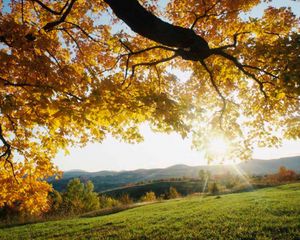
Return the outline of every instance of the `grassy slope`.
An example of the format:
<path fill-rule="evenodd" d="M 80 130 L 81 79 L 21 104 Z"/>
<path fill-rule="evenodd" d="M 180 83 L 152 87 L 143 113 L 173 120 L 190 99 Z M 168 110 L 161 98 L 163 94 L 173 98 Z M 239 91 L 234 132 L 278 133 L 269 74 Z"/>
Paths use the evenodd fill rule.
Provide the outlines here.
<path fill-rule="evenodd" d="M 300 239 L 300 183 L 264 189 L 253 192 L 225 195 L 220 198 L 212 197 L 192 197 L 149 205 L 125 211 L 111 215 L 93 218 L 74 219 L 65 221 L 57 221 L 27 225 L 12 228 L 0 229 L 0 239 L 114 239 L 245 239 L 282 239 L 287 240 L 291 239 L 296 240 Z"/>

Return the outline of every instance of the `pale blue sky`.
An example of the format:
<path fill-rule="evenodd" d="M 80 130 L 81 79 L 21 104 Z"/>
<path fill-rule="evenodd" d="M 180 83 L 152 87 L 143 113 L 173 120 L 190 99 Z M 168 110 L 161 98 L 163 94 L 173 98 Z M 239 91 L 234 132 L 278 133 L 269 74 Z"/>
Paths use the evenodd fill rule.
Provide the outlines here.
<path fill-rule="evenodd" d="M 90 144 L 84 148 L 72 148 L 69 156 L 64 156 L 61 152 L 54 161 L 62 170 L 79 169 L 90 171 L 111 170 L 129 170 L 141 168 L 154 168 L 167 167 L 176 164 L 199 165 L 206 164 L 202 153 L 191 149 L 191 139 L 183 140 L 177 133 L 168 134 L 158 133 L 154 133 L 146 126 L 142 126 L 142 132 L 146 141 L 139 144 L 128 144 L 120 142 L 109 136 L 103 143 L 94 144 Z M 254 158 L 264 159 L 277 158 L 288 156 L 300 155 L 300 141 L 285 141 L 280 149 L 256 149 L 254 152 Z M 292 1 L 274 0 L 271 4 L 276 7 L 291 6 L 295 13 L 300 14 L 300 1 Z M 263 9 L 267 7 L 270 3 L 262 3 L 261 5 L 249 13 L 253 17 L 259 17 L 263 14 Z"/>

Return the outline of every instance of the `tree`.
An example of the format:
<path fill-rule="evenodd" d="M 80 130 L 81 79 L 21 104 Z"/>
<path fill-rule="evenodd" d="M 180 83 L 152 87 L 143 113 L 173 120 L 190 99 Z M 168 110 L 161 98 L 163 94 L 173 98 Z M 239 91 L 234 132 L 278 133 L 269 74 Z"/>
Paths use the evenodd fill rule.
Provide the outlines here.
<path fill-rule="evenodd" d="M 270 174 L 265 176 L 264 180 L 272 184 L 277 184 L 282 182 L 286 182 L 293 181 L 297 180 L 297 175 L 295 171 L 285 168 L 287 167 L 281 166 L 278 168 L 278 172 L 274 174 Z"/>
<path fill-rule="evenodd" d="M 205 181 L 206 177 L 205 170 L 201 169 L 200 171 L 199 169 L 198 176 L 200 181 L 203 182 Z"/>
<path fill-rule="evenodd" d="M 58 191 L 54 190 L 49 194 L 50 208 L 50 212 L 51 212 L 55 213 L 59 211 L 61 206 L 63 202 L 63 199 L 61 195 Z"/>
<path fill-rule="evenodd" d="M 85 187 L 83 195 L 84 207 L 84 211 L 86 211 L 86 212 L 94 210 L 99 209 L 100 205 L 99 198 L 98 199 L 98 195 L 95 191 L 94 193 L 94 186 L 92 182 L 90 181 L 88 181 L 85 185 Z"/>
<path fill-rule="evenodd" d="M 211 194 L 215 195 L 219 193 L 219 188 L 216 182 L 213 182 L 210 186 L 210 190 Z"/>
<path fill-rule="evenodd" d="M 141 201 L 144 202 L 149 202 L 156 201 L 156 196 L 154 192 L 150 191 L 151 192 L 146 192 L 144 196 L 141 197 Z"/>
<path fill-rule="evenodd" d="M 177 131 L 184 137 L 193 132 L 195 147 L 204 148 L 211 133 L 223 135 L 232 142 L 230 157 L 249 158 L 254 145 L 268 146 L 280 144 L 282 138 L 298 139 L 300 135 L 299 108 L 300 79 L 299 36 L 299 20 L 290 8 L 268 7 L 261 18 L 248 18 L 243 14 L 260 4 L 261 0 L 243 0 L 239 1 L 225 0 L 168 0 L 165 12 L 159 5 L 161 1 L 131 0 L 88 0 L 50 1 L 34 0 L 14 1 L 0 0 L 0 141 L 1 145 L 0 162 L 0 207 L 20 200 L 23 208 L 36 212 L 47 210 L 47 194 L 52 188 L 44 180 L 59 172 L 51 161 L 60 149 L 67 151 L 69 145 L 83 146 L 89 142 L 102 141 L 108 133 L 129 142 L 137 142 L 143 140 L 138 130 L 139 125 L 144 122 L 149 123 L 153 129 L 166 132 Z M 179 70 L 191 74 L 187 81 L 180 80 L 176 75 Z M 120 25 L 120 19 L 133 30 L 129 32 L 124 25 Z M 274 130 L 284 133 L 279 138 Z"/>
<path fill-rule="evenodd" d="M 76 178 L 71 180 L 70 180 L 68 184 L 67 189 L 64 195 L 64 201 L 66 205 L 67 211 L 68 212 L 78 214 L 78 213 L 90 211 L 98 209 L 100 207 L 100 203 L 98 198 L 97 193 L 93 192 L 94 187 L 93 183 L 89 180 L 86 184 L 80 183 L 80 179 Z"/>
<path fill-rule="evenodd" d="M 167 198 L 170 199 L 172 199 L 180 197 L 180 195 L 177 191 L 175 187 L 171 187 L 170 186 L 169 191 L 167 195 Z"/>
<path fill-rule="evenodd" d="M 287 167 L 281 166 L 278 170 L 277 177 L 279 182 L 293 181 L 297 179 L 297 175 L 295 171 L 285 168 Z"/>
<path fill-rule="evenodd" d="M 120 197 L 118 200 L 119 200 L 121 204 L 125 205 L 129 205 L 133 203 L 133 201 L 130 197 L 129 194 L 126 193 L 121 196 Z"/>
<path fill-rule="evenodd" d="M 121 203 L 117 200 L 111 197 L 108 197 L 104 195 L 101 195 L 100 198 L 100 207 L 103 208 L 110 208 L 119 206 Z"/>

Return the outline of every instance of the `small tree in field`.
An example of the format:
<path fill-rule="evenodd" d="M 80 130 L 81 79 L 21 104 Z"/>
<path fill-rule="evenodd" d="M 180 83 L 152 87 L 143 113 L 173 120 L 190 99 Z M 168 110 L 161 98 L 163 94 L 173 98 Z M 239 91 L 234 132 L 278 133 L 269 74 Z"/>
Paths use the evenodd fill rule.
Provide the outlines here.
<path fill-rule="evenodd" d="M 149 202 L 156 201 L 156 196 L 154 192 L 150 191 L 151 192 L 147 192 L 145 195 L 141 197 L 141 201 L 144 202 Z"/>
<path fill-rule="evenodd" d="M 93 192 L 94 187 L 93 182 L 89 181 L 85 184 L 81 183 L 79 178 L 75 178 L 77 179 L 72 179 L 68 184 L 66 193 L 64 195 L 64 203 L 67 207 L 67 211 L 73 213 L 77 213 L 89 211 L 98 209 L 100 205 L 97 193 Z"/>
<path fill-rule="evenodd" d="M 180 197 L 180 195 L 177 191 L 175 187 L 171 187 L 170 186 L 169 191 L 167 195 L 168 199 L 172 199 Z"/>
<path fill-rule="evenodd" d="M 133 201 L 128 194 L 124 194 L 120 197 L 119 201 L 124 205 L 128 205 L 133 203 Z"/>
<path fill-rule="evenodd" d="M 89 181 L 85 184 L 85 186 L 83 194 L 84 207 L 84 211 L 91 211 L 97 209 L 99 209 L 100 205 L 99 199 L 98 198 L 98 194 L 95 192 L 93 192 L 94 188 L 93 182 Z"/>
<path fill-rule="evenodd" d="M 111 197 L 105 196 L 106 195 L 101 195 L 99 199 L 100 203 L 100 208 L 110 208 L 118 206 L 121 204 L 120 201 L 117 200 Z"/>
<path fill-rule="evenodd" d="M 215 182 L 210 186 L 210 190 L 211 194 L 215 195 L 219 193 L 219 189 L 217 183 Z"/>

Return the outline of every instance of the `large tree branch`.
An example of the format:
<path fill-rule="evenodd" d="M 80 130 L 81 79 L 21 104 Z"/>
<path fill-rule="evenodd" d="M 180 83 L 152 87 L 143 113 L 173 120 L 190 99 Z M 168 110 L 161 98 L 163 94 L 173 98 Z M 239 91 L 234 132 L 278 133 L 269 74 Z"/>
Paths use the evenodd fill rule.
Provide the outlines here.
<path fill-rule="evenodd" d="M 268 97 L 264 88 L 264 84 L 274 84 L 271 82 L 261 81 L 256 75 L 246 70 L 247 69 L 255 70 L 263 73 L 273 78 L 279 78 L 276 76 L 263 69 L 253 66 L 243 64 L 235 57 L 223 51 L 228 48 L 234 48 L 237 44 L 237 37 L 242 34 L 246 34 L 247 32 L 236 33 L 234 36 L 233 43 L 228 45 L 213 49 L 209 48 L 207 41 L 200 36 L 199 36 L 191 29 L 185 28 L 168 23 L 160 19 L 147 10 L 140 4 L 138 0 L 104 0 L 111 8 L 117 16 L 119 18 L 125 22 L 133 31 L 147 38 L 172 48 L 175 48 L 175 55 L 180 56 L 185 60 L 200 61 L 207 71 L 208 69 L 203 60 L 212 55 L 219 55 L 233 62 L 236 67 L 247 76 L 254 80 L 259 86 L 260 90 L 267 99 Z M 133 73 L 136 66 L 155 65 L 156 62 L 147 63 L 135 64 L 133 67 Z M 204 14 L 205 17 L 208 13 L 215 5 L 210 8 L 208 8 Z M 128 67 L 129 59 L 128 57 L 126 65 L 126 70 Z M 192 27 L 193 27 L 199 19 L 196 19 Z M 217 90 L 216 86 L 213 87 Z M 218 0 L 215 4 L 218 4 Z"/>
<path fill-rule="evenodd" d="M 80 97 L 75 95 L 75 94 L 65 91 L 56 90 L 55 88 L 48 85 L 42 84 L 33 84 L 22 82 L 24 83 L 15 83 L 5 79 L 1 77 L 0 76 L 0 81 L 2 81 L 4 82 L 4 86 L 21 87 L 21 88 L 30 87 L 44 89 L 50 89 L 56 92 L 61 92 L 63 94 L 76 99 L 76 100 L 80 102 L 84 101 L 84 99 Z"/>
<path fill-rule="evenodd" d="M 199 36 L 191 29 L 185 28 L 178 26 L 173 25 L 161 20 L 143 7 L 139 4 L 138 0 L 104 0 L 112 9 L 117 16 L 119 18 L 125 22 L 133 31 L 147 38 L 159 43 L 170 47 L 174 47 L 178 49 L 178 54 L 184 59 L 196 61 L 204 59 L 211 55 L 210 49 L 207 42 L 203 38 Z"/>

